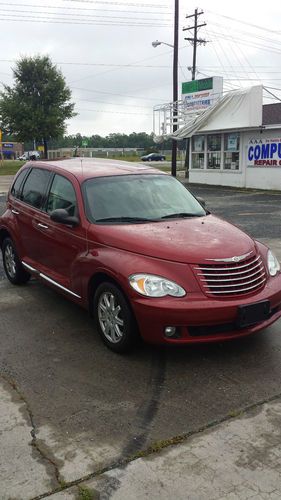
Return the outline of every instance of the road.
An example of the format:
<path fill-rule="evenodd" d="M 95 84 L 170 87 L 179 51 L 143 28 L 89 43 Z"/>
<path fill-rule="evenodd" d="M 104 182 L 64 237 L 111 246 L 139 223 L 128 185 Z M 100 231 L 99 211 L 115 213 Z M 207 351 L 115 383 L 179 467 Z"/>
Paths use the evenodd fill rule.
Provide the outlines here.
<path fill-rule="evenodd" d="M 93 328 L 91 318 L 82 310 L 51 290 L 33 280 L 25 287 L 12 287 L 4 277 L 0 263 L 0 379 L 6 392 L 28 416 L 32 426 L 34 464 L 44 468 L 44 482 L 34 486 L 33 496 L 46 495 L 63 482 L 74 481 L 101 470 L 106 470 L 152 445 L 160 448 L 167 441 L 207 426 L 252 405 L 259 404 L 281 393 L 281 325 L 280 321 L 263 332 L 247 339 L 233 342 L 183 348 L 171 348 L 143 346 L 135 353 L 125 356 L 115 355 L 104 347 Z M 281 257 L 280 237 L 281 195 L 212 187 L 192 186 L 191 190 L 206 200 L 208 208 L 214 213 L 235 223 L 257 238 L 269 242 Z M 23 479 L 19 483 L 20 499 L 31 498 L 30 492 Z M 11 478 L 7 473 L 1 483 L 3 488 Z M 0 198 L 0 212 L 4 206 L 4 198 Z"/>

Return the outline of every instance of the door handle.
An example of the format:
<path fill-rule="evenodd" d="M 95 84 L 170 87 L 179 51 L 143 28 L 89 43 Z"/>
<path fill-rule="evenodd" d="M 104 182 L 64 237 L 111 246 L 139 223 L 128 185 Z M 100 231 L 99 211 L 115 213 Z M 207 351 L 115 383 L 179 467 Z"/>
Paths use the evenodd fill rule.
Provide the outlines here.
<path fill-rule="evenodd" d="M 41 223 L 36 224 L 39 225 L 37 226 L 44 229 L 48 229 L 49 226 L 45 225 Z"/>
<path fill-rule="evenodd" d="M 20 212 L 19 212 L 14 209 L 12 209 L 12 213 L 16 215 L 19 215 Z"/>

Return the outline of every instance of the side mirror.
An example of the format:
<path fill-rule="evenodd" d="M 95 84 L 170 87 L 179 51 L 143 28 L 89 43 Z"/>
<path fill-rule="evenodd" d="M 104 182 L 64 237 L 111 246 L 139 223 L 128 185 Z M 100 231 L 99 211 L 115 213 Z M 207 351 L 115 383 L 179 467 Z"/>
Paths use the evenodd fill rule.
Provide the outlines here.
<path fill-rule="evenodd" d="M 59 223 L 67 225 L 74 227 L 78 225 L 79 225 L 79 218 L 74 216 L 69 216 L 67 210 L 63 209 L 55 209 L 55 210 L 51 212 L 50 217 L 51 220 L 57 223 Z"/>

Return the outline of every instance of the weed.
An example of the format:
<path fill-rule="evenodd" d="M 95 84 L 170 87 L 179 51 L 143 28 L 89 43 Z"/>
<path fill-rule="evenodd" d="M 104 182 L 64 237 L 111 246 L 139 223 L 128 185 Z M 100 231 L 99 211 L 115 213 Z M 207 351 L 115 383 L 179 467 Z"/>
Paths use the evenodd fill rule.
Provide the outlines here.
<path fill-rule="evenodd" d="M 78 486 L 78 500 L 97 500 L 98 497 L 97 497 L 96 493 L 95 493 L 88 488 L 84 486 Z"/>

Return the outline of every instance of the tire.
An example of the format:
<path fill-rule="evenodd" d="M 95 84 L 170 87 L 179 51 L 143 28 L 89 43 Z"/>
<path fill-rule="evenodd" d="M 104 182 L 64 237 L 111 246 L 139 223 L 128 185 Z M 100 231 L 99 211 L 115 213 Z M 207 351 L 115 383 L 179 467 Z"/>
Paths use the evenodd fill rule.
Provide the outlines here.
<path fill-rule="evenodd" d="M 10 238 L 6 238 L 3 242 L 2 246 L 3 264 L 6 275 L 8 279 L 12 284 L 17 285 L 23 284 L 27 283 L 30 278 L 30 274 L 24 269 L 21 263 L 17 254 L 15 246 L 13 242 Z"/>
<path fill-rule="evenodd" d="M 131 351 L 136 345 L 139 338 L 136 322 L 132 312 L 124 295 L 117 286 L 109 282 L 105 282 L 98 286 L 94 296 L 93 305 L 93 311 L 97 329 L 103 341 L 109 349 L 117 353 L 123 353 Z"/>

